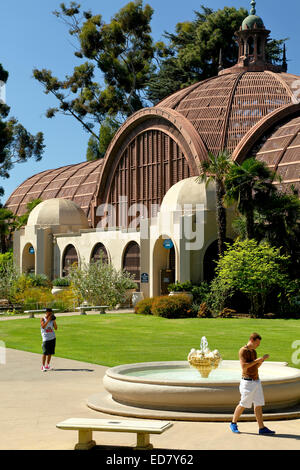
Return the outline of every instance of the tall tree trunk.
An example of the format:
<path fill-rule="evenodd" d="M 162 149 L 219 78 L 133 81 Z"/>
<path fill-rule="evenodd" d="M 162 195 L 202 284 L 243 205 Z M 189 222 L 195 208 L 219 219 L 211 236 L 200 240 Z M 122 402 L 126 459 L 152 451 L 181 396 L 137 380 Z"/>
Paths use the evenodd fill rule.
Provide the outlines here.
<path fill-rule="evenodd" d="M 226 232 L 226 210 L 223 204 L 223 200 L 225 193 L 222 183 L 217 181 L 216 184 L 216 192 L 217 218 L 218 240 L 218 245 L 219 257 L 223 256 L 225 250 Z"/>
<path fill-rule="evenodd" d="M 253 239 L 254 237 L 254 213 L 253 204 L 251 203 L 252 199 L 252 189 L 248 191 L 247 198 L 249 202 L 249 205 L 246 212 L 246 226 L 247 238 L 249 239 Z"/>

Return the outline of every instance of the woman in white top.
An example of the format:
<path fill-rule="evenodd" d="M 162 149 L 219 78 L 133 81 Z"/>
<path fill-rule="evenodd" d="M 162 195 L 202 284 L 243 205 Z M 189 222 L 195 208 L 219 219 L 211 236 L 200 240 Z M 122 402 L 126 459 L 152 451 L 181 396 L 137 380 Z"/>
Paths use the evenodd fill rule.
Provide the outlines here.
<path fill-rule="evenodd" d="M 57 330 L 56 318 L 53 314 L 53 309 L 47 308 L 45 317 L 41 319 L 41 333 L 43 341 L 42 346 L 43 353 L 42 360 L 42 366 L 41 371 L 45 371 L 50 369 L 50 365 L 51 357 L 55 352 L 56 339 L 55 330 Z"/>

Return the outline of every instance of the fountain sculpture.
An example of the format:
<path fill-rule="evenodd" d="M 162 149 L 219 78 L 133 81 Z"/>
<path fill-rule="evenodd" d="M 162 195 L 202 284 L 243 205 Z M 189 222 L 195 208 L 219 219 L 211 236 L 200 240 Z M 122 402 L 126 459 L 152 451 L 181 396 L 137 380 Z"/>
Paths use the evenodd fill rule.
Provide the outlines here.
<path fill-rule="evenodd" d="M 240 398 L 239 387 L 241 376 L 241 367 L 239 361 L 222 360 L 220 353 L 216 350 L 210 351 L 208 347 L 207 339 L 202 337 L 199 350 L 192 349 L 188 355 L 188 361 L 157 362 L 129 364 L 112 367 L 106 371 L 103 381 L 104 387 L 108 393 L 100 393 L 89 398 L 88 406 L 95 410 L 124 416 L 147 417 L 159 417 L 179 419 L 204 420 L 218 419 L 227 420 L 231 419 L 234 409 Z M 300 417 L 300 369 L 289 367 L 285 363 L 266 361 L 260 369 L 260 376 L 264 390 L 266 404 L 264 408 L 265 418 L 274 419 L 274 412 L 278 418 Z M 256 416 L 249 414 L 250 420 Z"/>
<path fill-rule="evenodd" d="M 220 354 L 218 350 L 210 351 L 206 337 L 204 336 L 201 340 L 200 346 L 200 350 L 192 349 L 188 356 L 188 361 L 190 365 L 198 370 L 203 378 L 208 378 L 212 370 L 218 368 L 222 359 Z"/>

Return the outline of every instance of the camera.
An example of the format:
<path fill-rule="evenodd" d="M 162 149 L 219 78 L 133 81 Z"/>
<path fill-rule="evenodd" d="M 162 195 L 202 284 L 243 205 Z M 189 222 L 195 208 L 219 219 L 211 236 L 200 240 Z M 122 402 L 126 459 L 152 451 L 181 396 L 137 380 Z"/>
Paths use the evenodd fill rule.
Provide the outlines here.
<path fill-rule="evenodd" d="M 51 318 L 52 321 L 55 321 L 56 320 L 56 316 L 53 314 Z"/>

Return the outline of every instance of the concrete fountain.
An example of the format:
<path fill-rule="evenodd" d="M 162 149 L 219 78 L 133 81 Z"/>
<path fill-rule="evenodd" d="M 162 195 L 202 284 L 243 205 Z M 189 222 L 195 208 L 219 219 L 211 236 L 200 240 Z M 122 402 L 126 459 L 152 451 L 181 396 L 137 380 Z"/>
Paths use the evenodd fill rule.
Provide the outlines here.
<path fill-rule="evenodd" d="M 107 370 L 103 380 L 103 385 L 107 392 L 94 395 L 88 399 L 88 406 L 95 410 L 123 416 L 146 417 L 159 419 L 225 421 L 230 420 L 235 407 L 240 400 L 239 385 L 241 374 L 241 369 L 239 361 L 222 360 L 219 352 L 209 350 L 206 338 L 202 337 L 200 350 L 192 349 L 186 361 L 141 363 L 121 365 Z M 300 369 L 288 367 L 286 363 L 267 361 L 260 369 L 260 376 L 264 390 L 266 404 L 264 408 L 264 419 L 278 419 L 300 417 Z M 242 417 L 243 420 L 252 420 L 256 417 L 251 413 Z"/>

